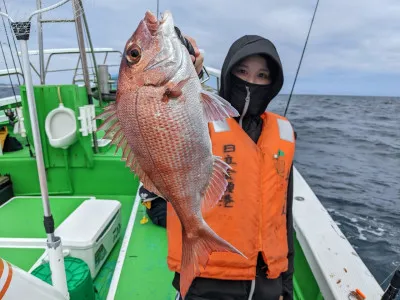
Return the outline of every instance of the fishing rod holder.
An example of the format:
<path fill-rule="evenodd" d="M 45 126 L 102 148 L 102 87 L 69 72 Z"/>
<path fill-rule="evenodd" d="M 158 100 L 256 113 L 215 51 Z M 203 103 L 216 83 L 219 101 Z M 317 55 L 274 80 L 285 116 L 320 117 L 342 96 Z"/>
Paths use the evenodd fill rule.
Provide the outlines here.
<path fill-rule="evenodd" d="M 31 22 L 29 21 L 25 21 L 21 22 L 12 22 L 11 25 L 14 32 L 15 36 L 17 40 L 29 40 L 30 34 Z"/>

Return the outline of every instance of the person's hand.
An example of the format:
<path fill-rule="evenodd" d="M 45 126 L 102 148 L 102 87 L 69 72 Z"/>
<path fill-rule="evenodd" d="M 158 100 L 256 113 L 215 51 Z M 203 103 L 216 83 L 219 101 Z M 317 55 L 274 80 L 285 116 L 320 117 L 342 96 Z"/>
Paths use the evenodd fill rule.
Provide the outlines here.
<path fill-rule="evenodd" d="M 280 295 L 279 300 L 283 300 L 283 296 L 281 296 Z"/>
<path fill-rule="evenodd" d="M 186 35 L 182 35 L 181 31 L 180 30 L 177 26 L 174 26 L 176 32 L 178 37 L 189 52 L 192 61 L 194 65 L 196 71 L 200 78 L 202 77 L 202 71 L 204 58 L 202 54 L 200 52 L 197 45 L 196 41 L 191 37 Z"/>
<path fill-rule="evenodd" d="M 203 67 L 204 58 L 202 54 L 201 54 L 199 50 L 196 42 L 192 37 L 185 35 L 184 36 L 191 44 L 195 52 L 195 56 L 191 55 L 190 56 L 195 67 L 197 74 L 201 74 L 200 73 Z"/>

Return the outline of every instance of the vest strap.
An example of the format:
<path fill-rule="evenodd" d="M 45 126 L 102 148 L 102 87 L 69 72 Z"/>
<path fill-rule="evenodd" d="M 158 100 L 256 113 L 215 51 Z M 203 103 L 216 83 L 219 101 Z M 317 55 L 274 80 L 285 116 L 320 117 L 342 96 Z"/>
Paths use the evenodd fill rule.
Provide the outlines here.
<path fill-rule="evenodd" d="M 217 132 L 225 132 L 230 131 L 230 129 L 229 125 L 226 120 L 217 120 L 219 121 L 214 121 L 212 122 L 214 127 L 214 131 Z"/>
<path fill-rule="evenodd" d="M 279 130 L 279 134 L 281 139 L 284 140 L 294 143 L 294 138 L 293 129 L 289 121 L 277 118 L 279 119 L 277 119 Z"/>

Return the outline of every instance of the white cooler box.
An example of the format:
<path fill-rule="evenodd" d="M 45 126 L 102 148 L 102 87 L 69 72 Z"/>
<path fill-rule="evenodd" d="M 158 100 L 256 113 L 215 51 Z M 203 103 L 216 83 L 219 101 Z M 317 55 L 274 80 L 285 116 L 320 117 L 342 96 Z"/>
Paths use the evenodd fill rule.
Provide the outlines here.
<path fill-rule="evenodd" d="M 55 235 L 61 237 L 63 249 L 68 251 L 70 256 L 82 259 L 87 263 L 90 269 L 92 278 L 95 278 L 99 271 L 121 235 L 121 214 L 120 210 L 121 206 L 120 202 L 115 200 L 108 200 L 90 199 L 83 202 L 55 231 Z"/>

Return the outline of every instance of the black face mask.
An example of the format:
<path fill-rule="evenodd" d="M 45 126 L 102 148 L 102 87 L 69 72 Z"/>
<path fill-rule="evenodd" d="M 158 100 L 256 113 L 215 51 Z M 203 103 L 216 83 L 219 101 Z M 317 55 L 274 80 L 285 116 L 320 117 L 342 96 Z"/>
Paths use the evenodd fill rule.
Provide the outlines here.
<path fill-rule="evenodd" d="M 270 101 L 272 100 L 270 96 L 272 89 L 272 84 L 265 85 L 261 85 L 257 84 L 249 83 L 241 79 L 234 75 L 231 75 L 231 85 L 230 102 L 234 108 L 238 111 L 241 117 L 248 116 L 255 117 L 259 117 L 263 113 L 264 113 Z M 247 98 L 247 104 L 245 103 Z"/>

